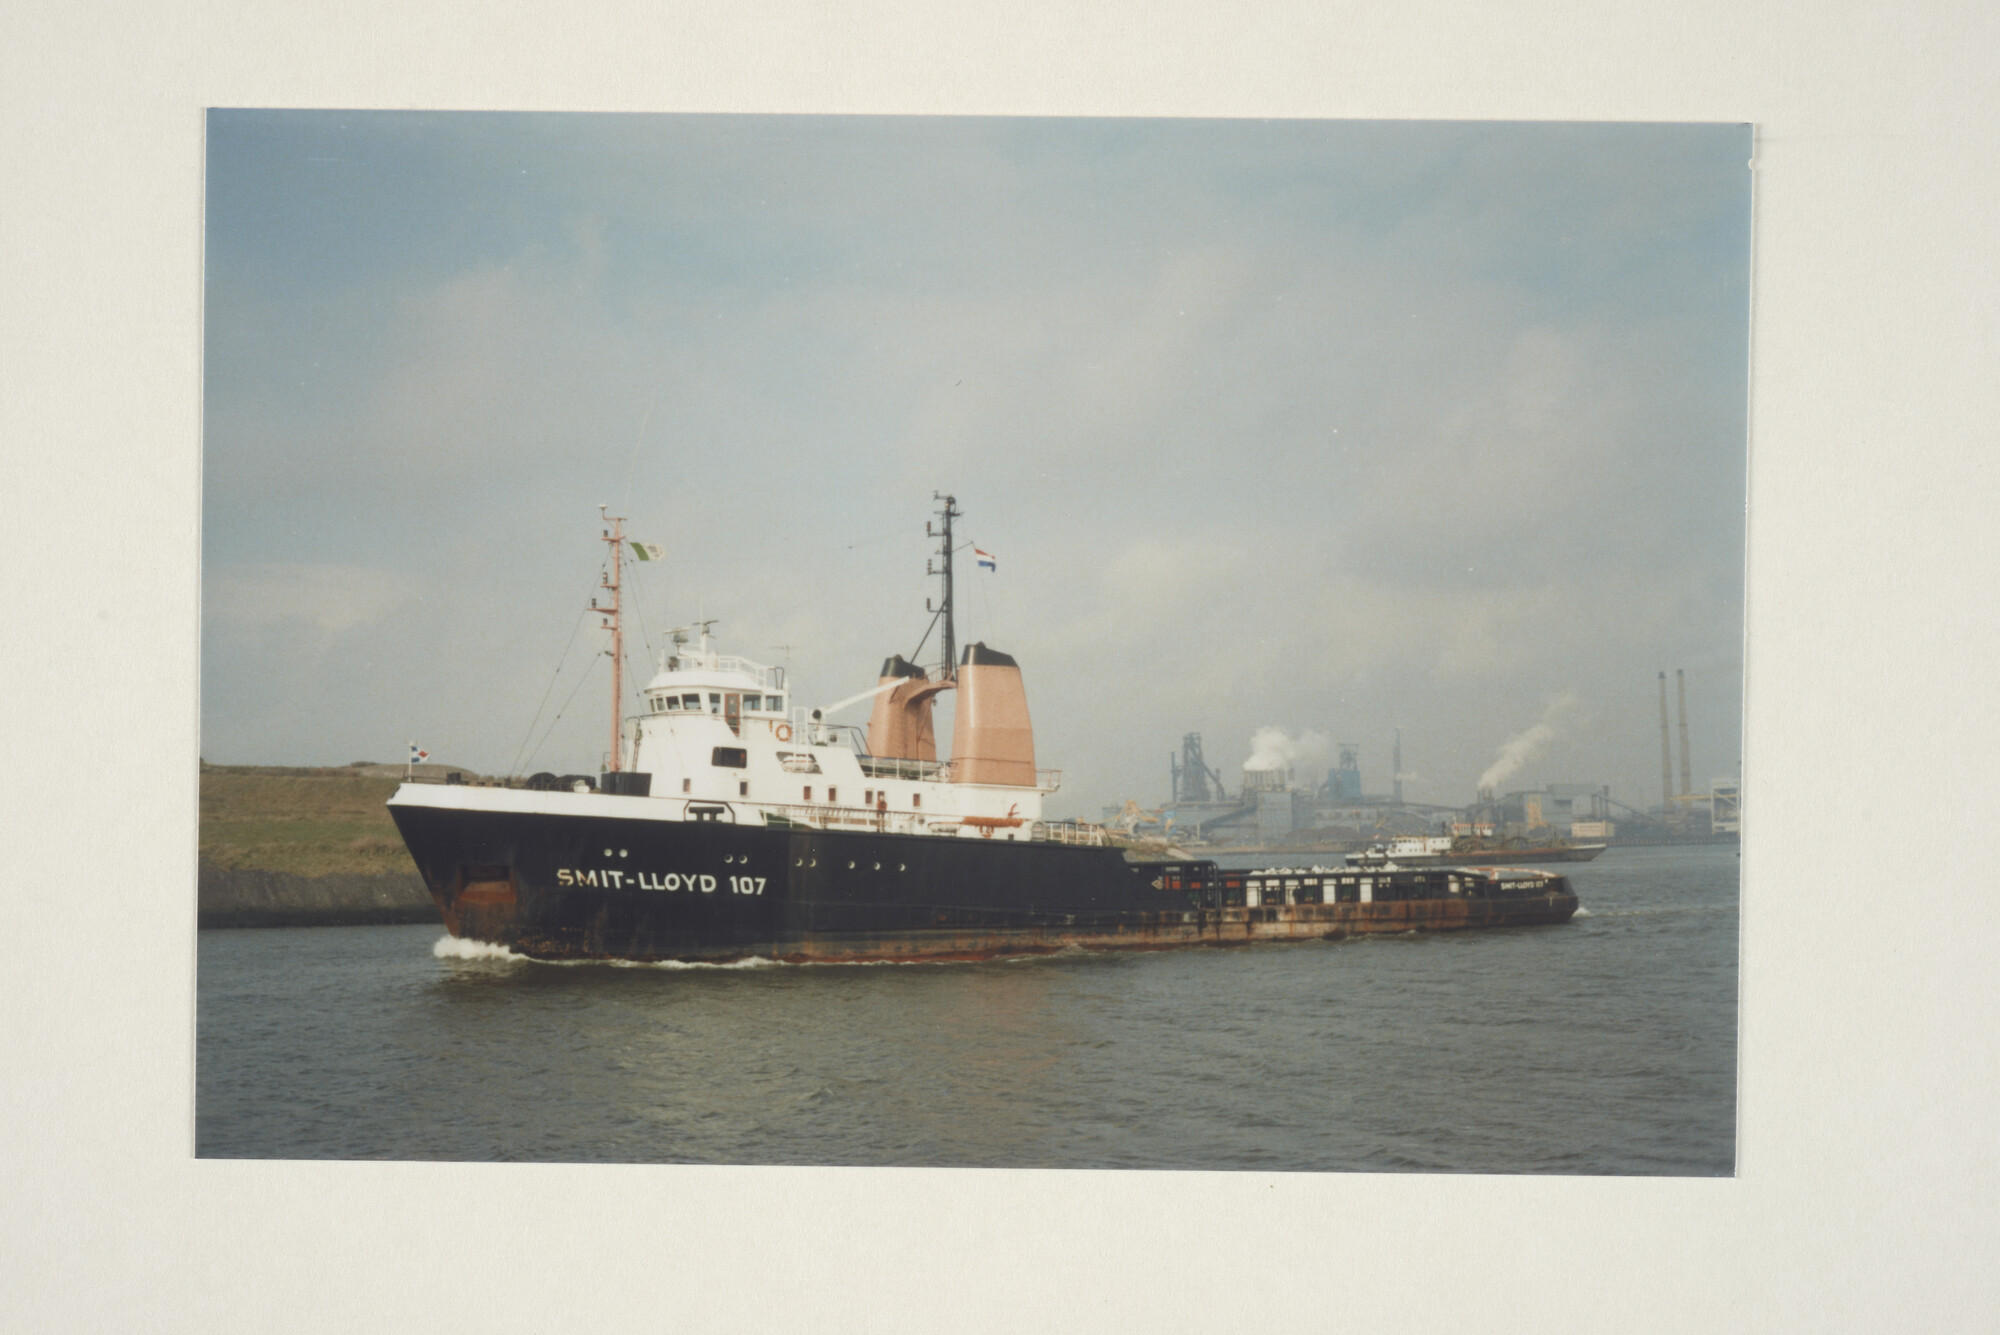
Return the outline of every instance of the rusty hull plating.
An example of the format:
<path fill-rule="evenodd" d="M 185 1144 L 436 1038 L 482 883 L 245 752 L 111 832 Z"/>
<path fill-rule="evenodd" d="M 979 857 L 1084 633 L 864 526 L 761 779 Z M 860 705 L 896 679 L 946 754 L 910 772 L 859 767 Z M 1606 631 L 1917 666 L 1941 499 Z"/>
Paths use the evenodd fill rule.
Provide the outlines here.
<path fill-rule="evenodd" d="M 489 933 L 470 932 L 474 939 L 503 942 L 517 953 L 544 959 L 631 959 L 726 963 L 758 958 L 786 963 L 974 962 L 1075 951 L 1160 951 L 1198 946 L 1227 947 L 1275 942 L 1336 941 L 1364 934 L 1390 934 L 1552 924 L 1566 920 L 1574 911 L 1574 902 L 1563 912 L 1552 897 L 1533 904 L 1496 904 L 1422 902 L 1172 911 L 1131 915 L 1130 920 L 1067 921 L 1061 926 L 963 930 L 943 928 L 803 937 L 795 941 L 712 952 L 687 951 L 636 957 L 574 936 L 510 931 L 490 918 L 480 921 Z"/>

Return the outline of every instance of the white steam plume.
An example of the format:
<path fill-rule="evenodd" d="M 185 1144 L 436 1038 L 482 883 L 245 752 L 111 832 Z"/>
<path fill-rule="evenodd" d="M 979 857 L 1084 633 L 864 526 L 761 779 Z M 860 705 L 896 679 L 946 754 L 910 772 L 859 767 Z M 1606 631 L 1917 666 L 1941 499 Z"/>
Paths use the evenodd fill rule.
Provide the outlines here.
<path fill-rule="evenodd" d="M 1550 741 L 1557 736 L 1563 723 L 1581 702 L 1573 693 L 1565 691 L 1549 702 L 1538 721 L 1526 730 L 1511 737 L 1504 743 L 1497 759 L 1480 777 L 1476 785 L 1479 790 L 1493 789 L 1500 783 L 1515 774 L 1522 766 L 1539 756 Z"/>
<path fill-rule="evenodd" d="M 1295 739 L 1281 728 L 1267 726 L 1256 729 L 1252 739 L 1252 755 L 1244 764 L 1243 769 L 1266 771 L 1324 764 L 1330 741 L 1324 734 L 1306 730 Z"/>

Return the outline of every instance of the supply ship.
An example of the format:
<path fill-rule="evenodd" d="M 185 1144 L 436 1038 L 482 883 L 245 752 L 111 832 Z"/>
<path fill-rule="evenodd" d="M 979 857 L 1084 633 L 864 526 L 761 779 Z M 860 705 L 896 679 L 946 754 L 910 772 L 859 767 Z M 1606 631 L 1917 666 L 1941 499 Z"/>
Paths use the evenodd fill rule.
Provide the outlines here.
<path fill-rule="evenodd" d="M 979 642 L 957 649 L 952 616 L 954 498 L 941 495 L 944 596 L 931 625 L 942 623 L 942 653 L 935 673 L 896 653 L 886 658 L 873 688 L 821 709 L 798 704 L 784 669 L 718 651 L 706 624 L 674 632 L 635 716 L 622 717 L 620 602 L 623 520 L 605 514 L 608 606 L 593 605 L 612 634 L 612 733 L 606 768 L 598 777 L 535 775 L 523 787 L 404 782 L 388 806 L 449 932 L 541 959 L 856 961 L 983 958 L 1073 950 L 1147 949 L 1562 923 L 1578 908 L 1567 878 L 1547 872 L 1449 867 L 1226 869 L 1209 860 L 1130 864 L 1099 825 L 1043 819 L 1043 799 L 1060 787 L 1060 772 L 1038 769 L 1022 673 L 1012 656 Z M 952 754 L 938 759 L 933 710 L 945 691 L 952 695 Z M 832 721 L 836 712 L 872 701 L 865 734 Z"/>

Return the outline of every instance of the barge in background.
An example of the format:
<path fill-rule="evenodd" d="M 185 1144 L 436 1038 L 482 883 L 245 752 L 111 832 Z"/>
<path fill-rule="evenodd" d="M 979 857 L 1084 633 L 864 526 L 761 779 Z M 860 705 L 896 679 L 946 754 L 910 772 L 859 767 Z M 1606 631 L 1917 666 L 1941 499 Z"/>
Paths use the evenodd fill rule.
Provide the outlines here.
<path fill-rule="evenodd" d="M 1129 864 L 1099 826 L 1042 819 L 1042 802 L 1061 776 L 1037 769 L 1020 669 L 1010 656 L 975 643 L 956 653 L 951 613 L 952 498 L 943 496 L 943 654 L 936 675 L 895 654 L 871 690 L 823 710 L 796 707 L 783 669 L 717 653 L 704 629 L 696 643 L 682 632 L 644 690 L 645 712 L 623 719 L 614 683 L 612 762 L 595 784 L 539 776 L 525 788 L 405 782 L 388 807 L 450 932 L 544 959 L 845 961 L 984 958 L 1079 949 L 1146 949 L 1561 923 L 1578 908 L 1566 877 L 1543 872 L 1397 867 L 1225 870 L 1212 861 Z M 609 627 L 616 683 L 622 521 L 607 516 Z M 953 755 L 937 760 L 931 706 L 941 692 L 954 691 Z M 844 741 L 830 714 L 873 697 L 863 748 Z"/>
<path fill-rule="evenodd" d="M 1450 865 L 1516 866 L 1558 862 L 1585 862 L 1594 860 L 1608 848 L 1605 843 L 1580 843 L 1560 842 L 1555 844 L 1531 845 L 1521 843 L 1467 844 L 1459 846 L 1441 856 L 1440 861 Z"/>

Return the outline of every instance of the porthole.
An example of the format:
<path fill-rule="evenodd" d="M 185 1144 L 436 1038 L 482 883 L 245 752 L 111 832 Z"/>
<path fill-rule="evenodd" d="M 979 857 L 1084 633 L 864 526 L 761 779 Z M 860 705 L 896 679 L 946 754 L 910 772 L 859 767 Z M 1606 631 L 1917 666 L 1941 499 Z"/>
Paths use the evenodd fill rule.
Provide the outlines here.
<path fill-rule="evenodd" d="M 733 854 L 729 854 L 724 857 L 725 864 L 729 864 L 733 863 L 735 859 Z"/>
<path fill-rule="evenodd" d="M 873 870 L 880 871 L 882 868 L 882 864 L 878 862 L 873 864 Z"/>
<path fill-rule="evenodd" d="M 628 851 L 621 848 L 618 853 L 618 855 L 621 859 L 628 857 Z"/>
<path fill-rule="evenodd" d="M 897 870 L 900 872 L 907 870 L 905 864 L 899 863 L 897 866 Z"/>
<path fill-rule="evenodd" d="M 850 860 L 847 865 L 849 870 L 855 869 L 856 863 L 852 860 Z"/>
<path fill-rule="evenodd" d="M 603 855 L 608 858 L 613 855 L 612 851 L 609 847 L 603 850 Z"/>
<path fill-rule="evenodd" d="M 804 859 L 795 859 L 795 867 L 802 867 L 804 864 Z"/>

